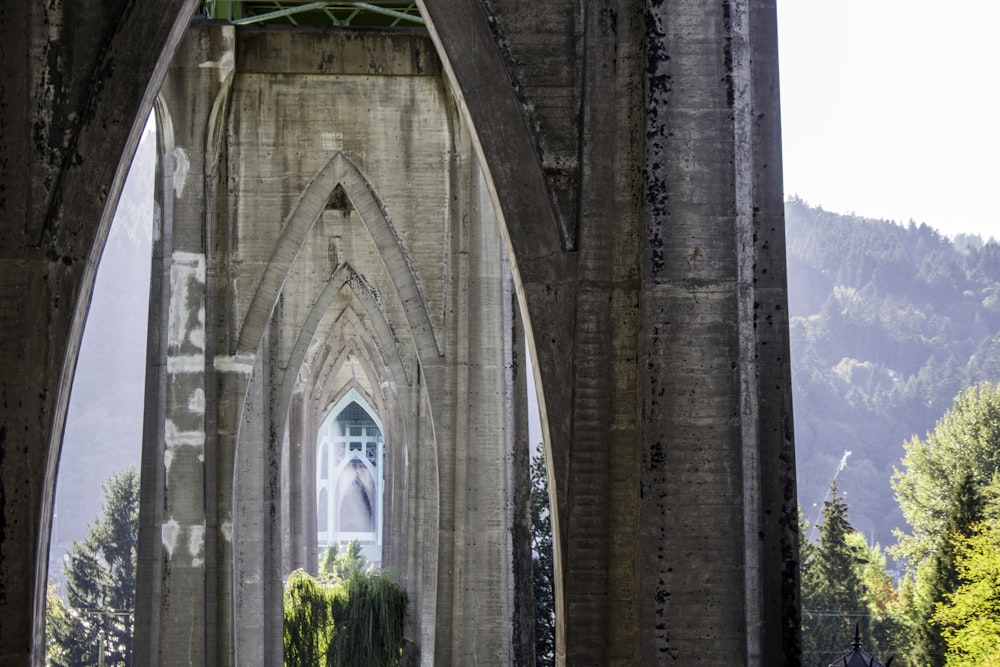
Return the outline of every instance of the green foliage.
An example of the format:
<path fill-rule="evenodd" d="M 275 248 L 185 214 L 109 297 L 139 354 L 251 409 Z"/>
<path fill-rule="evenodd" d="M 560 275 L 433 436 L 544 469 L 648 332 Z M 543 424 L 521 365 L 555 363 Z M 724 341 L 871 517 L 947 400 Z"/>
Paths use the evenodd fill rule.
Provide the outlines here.
<path fill-rule="evenodd" d="M 946 526 L 957 507 L 961 508 L 963 501 L 959 496 L 962 484 L 972 485 L 964 493 L 968 494 L 989 483 L 1000 470 L 1000 387 L 985 383 L 960 393 L 955 399 L 953 407 L 938 422 L 935 430 L 924 439 L 913 438 L 906 444 L 902 470 L 896 470 L 892 482 L 900 508 L 912 529 L 912 535 L 899 535 L 898 553 L 918 563 L 941 548 L 941 541 L 947 535 Z"/>
<path fill-rule="evenodd" d="M 895 652 L 906 643 L 906 627 L 900 615 L 900 597 L 896 586 L 888 571 L 887 556 L 879 544 L 868 544 L 863 536 L 856 531 L 845 536 L 847 545 L 857 556 L 856 569 L 861 580 L 864 593 L 864 610 L 868 620 L 863 638 L 866 649 L 870 654 L 886 656 Z"/>
<path fill-rule="evenodd" d="M 406 603 L 406 594 L 386 571 L 369 571 L 353 576 L 347 580 L 346 604 L 341 610 L 334 604 L 335 632 L 327 652 L 327 665 L 339 667 L 390 667 L 401 664 L 403 641 L 403 625 Z"/>
<path fill-rule="evenodd" d="M 831 497 L 824 505 L 819 544 L 804 551 L 807 559 L 803 561 L 802 578 L 803 651 L 806 665 L 827 666 L 843 654 L 853 636 L 855 623 L 861 622 L 863 635 L 870 636 L 870 613 L 860 567 L 864 562 L 863 552 L 848 539 L 853 532 L 848 520 L 847 505 L 834 484 Z"/>
<path fill-rule="evenodd" d="M 51 590 L 48 596 L 46 609 L 47 657 L 50 664 L 58 667 L 96 664 L 98 647 L 103 647 L 104 665 L 130 665 L 132 661 L 136 559 L 139 501 L 139 477 L 135 469 L 129 468 L 110 476 L 103 486 L 102 514 L 95 523 L 88 525 L 84 542 L 74 542 L 68 554 L 65 570 L 68 606 Z"/>
<path fill-rule="evenodd" d="M 531 463 L 531 485 L 530 500 L 532 544 L 532 561 L 534 603 L 536 664 L 540 667 L 555 665 L 555 607 L 552 530 L 550 516 L 550 506 L 545 458 L 543 448 L 539 447 L 540 454 Z"/>
<path fill-rule="evenodd" d="M 959 587 L 961 580 L 957 565 L 957 556 L 961 545 L 973 531 L 975 524 L 982 518 L 983 501 L 979 486 L 971 473 L 967 471 L 962 477 L 951 498 L 946 521 L 940 539 L 935 542 L 931 557 L 921 561 L 916 571 L 913 605 L 910 612 L 911 620 L 911 631 L 908 649 L 911 659 L 918 664 L 941 667 L 945 664 L 946 642 L 941 626 L 935 619 L 935 613 L 940 604 Z"/>
<path fill-rule="evenodd" d="M 67 607 L 56 591 L 56 584 L 50 584 L 46 599 L 46 650 L 47 664 L 57 666 L 67 666 L 92 665 L 97 663 L 97 649 L 99 644 L 96 625 L 85 621 L 77 612 Z"/>
<path fill-rule="evenodd" d="M 347 580 L 359 576 L 363 573 L 365 562 L 360 543 L 353 541 L 344 546 L 336 543 L 327 548 L 320 557 L 319 568 L 319 574 L 322 581 L 333 582 Z"/>
<path fill-rule="evenodd" d="M 387 571 L 365 570 L 359 544 L 351 543 L 345 548 L 331 547 L 320 557 L 320 576 L 315 579 L 300 569 L 292 573 L 286 583 L 284 598 L 284 658 L 286 667 L 392 667 L 401 664 L 406 600 L 405 592 Z"/>
<path fill-rule="evenodd" d="M 970 535 L 961 540 L 957 550 L 956 567 L 960 583 L 944 602 L 939 603 L 935 611 L 934 620 L 942 629 L 947 648 L 947 667 L 995 667 L 1000 665 L 1000 527 L 995 516 L 993 521 L 980 523 L 975 526 Z"/>
<path fill-rule="evenodd" d="M 302 569 L 293 571 L 286 582 L 283 600 L 284 606 L 284 662 L 286 666 L 301 667 L 324 664 L 327 649 L 334 631 L 334 609 L 342 604 L 342 590 L 329 586 L 323 586 Z"/>
<path fill-rule="evenodd" d="M 1000 587 L 998 522 L 1000 509 L 1000 387 L 986 383 L 958 393 L 951 408 L 924 439 L 912 438 L 906 445 L 902 471 L 897 471 L 893 483 L 902 512 L 913 528 L 913 534 L 901 535 L 893 551 L 903 558 L 904 574 L 897 589 L 888 574 L 886 557 L 878 546 L 871 547 L 848 524 L 846 504 L 834 488 L 833 499 L 824 505 L 819 544 L 802 543 L 802 589 L 805 660 L 807 665 L 830 665 L 844 648 L 854 622 L 858 622 L 868 651 L 874 654 L 898 654 L 897 665 L 928 667 L 1000 664 Z M 856 366 L 840 365 L 844 374 L 861 372 Z"/>

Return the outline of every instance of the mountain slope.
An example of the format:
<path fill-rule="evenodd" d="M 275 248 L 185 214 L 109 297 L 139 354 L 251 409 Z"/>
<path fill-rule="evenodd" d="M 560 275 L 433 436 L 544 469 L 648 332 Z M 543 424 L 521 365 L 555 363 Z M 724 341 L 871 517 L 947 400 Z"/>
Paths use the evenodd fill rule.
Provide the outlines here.
<path fill-rule="evenodd" d="M 794 198 L 786 203 L 793 394 L 795 413 L 799 499 L 807 519 L 813 521 L 845 450 L 851 453 L 837 483 L 847 493 L 852 523 L 868 537 L 891 544 L 893 527 L 906 528 L 889 484 L 894 466 L 898 467 L 905 441 L 932 429 L 960 389 L 983 380 L 1000 381 L 1000 244 L 967 235 L 951 241 L 925 225 L 900 226 L 892 222 L 831 213 Z"/>

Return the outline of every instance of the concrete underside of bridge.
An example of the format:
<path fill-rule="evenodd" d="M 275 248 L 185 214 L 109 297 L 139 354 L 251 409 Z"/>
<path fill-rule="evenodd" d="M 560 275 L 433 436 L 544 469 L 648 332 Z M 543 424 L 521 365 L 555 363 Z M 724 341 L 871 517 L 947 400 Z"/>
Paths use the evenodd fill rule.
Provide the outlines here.
<path fill-rule="evenodd" d="M 799 664 L 795 487 L 789 375 L 774 5 L 769 2 L 424 0 L 427 31 L 278 30 L 189 23 L 194 1 L 168 0 L 140 9 L 125 1 L 54 2 L 4 4 L 0 11 L 0 211 L 0 665 L 41 664 L 48 527 L 66 402 L 97 263 L 129 156 L 154 100 L 161 131 L 144 459 L 137 648 L 139 664 L 281 664 L 280 580 L 292 567 L 313 565 L 316 551 L 316 437 L 322 421 L 344 396 L 358 396 L 377 413 L 385 436 L 383 562 L 397 569 L 408 592 L 407 655 L 422 664 L 530 664 L 530 574 L 524 520 L 527 381 L 538 386 L 554 503 L 559 661 L 563 664 Z M 524 342 L 534 360 L 535 377 L 525 378 Z"/>

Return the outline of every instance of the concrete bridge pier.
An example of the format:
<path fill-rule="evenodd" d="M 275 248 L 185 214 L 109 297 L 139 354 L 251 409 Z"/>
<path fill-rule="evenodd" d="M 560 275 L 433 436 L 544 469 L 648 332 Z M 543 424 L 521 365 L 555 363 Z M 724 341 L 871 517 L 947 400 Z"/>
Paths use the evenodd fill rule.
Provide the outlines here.
<path fill-rule="evenodd" d="M 566 664 L 661 664 L 698 659 L 715 664 L 799 664 L 799 641 L 796 514 L 787 328 L 775 8 L 769 0 L 719 2 L 608 0 L 584 4 L 421 0 L 422 11 L 478 142 L 507 234 L 538 361 L 555 488 L 560 602 L 559 649 Z M 497 50 L 477 48 L 493 40 Z"/>
<path fill-rule="evenodd" d="M 482 172 L 426 37 L 414 33 L 282 32 L 204 23 L 191 26 L 156 104 L 162 127 L 160 189 L 161 233 L 157 242 L 158 288 L 153 302 L 144 468 L 138 636 L 144 639 L 140 660 L 155 664 L 280 665 L 282 580 L 294 566 L 315 571 L 319 546 L 336 506 L 328 497 L 345 492 L 328 473 L 333 420 L 343 409 L 368 410 L 382 437 L 366 455 L 372 472 L 372 536 L 362 539 L 367 556 L 399 572 L 410 599 L 407 650 L 423 664 L 510 663 L 514 641 L 529 641 L 522 623 L 512 631 L 515 606 L 531 605 L 522 594 L 515 601 L 512 552 L 519 552 L 522 578 L 530 547 L 524 531 L 512 538 L 513 523 L 524 525 L 527 502 L 514 499 L 514 447 L 527 448 L 522 355 L 514 346 L 518 323 L 508 262 Z"/>
<path fill-rule="evenodd" d="M 322 455 L 315 436 L 344 399 L 356 400 L 381 421 L 386 457 L 358 465 L 384 468 L 381 557 L 400 571 L 412 603 L 406 634 L 422 664 L 508 663 L 524 649 L 510 619 L 524 619 L 517 590 L 519 502 L 507 463 L 525 436 L 514 398 L 520 393 L 518 324 L 535 356 L 555 501 L 560 662 L 564 664 L 799 664 L 796 529 L 785 285 L 774 1 L 600 0 L 419 0 L 428 31 L 286 30 L 199 24 L 190 31 L 162 96 L 161 238 L 157 241 L 144 468 L 139 654 L 146 664 L 275 664 L 279 657 L 277 596 L 287 567 L 312 564 L 319 542 Z M 0 665 L 41 664 L 48 526 L 65 408 L 93 278 L 129 153 L 196 2 L 55 1 L 0 4 L 0 365 Z M 517 314 L 502 308 L 513 290 Z"/>

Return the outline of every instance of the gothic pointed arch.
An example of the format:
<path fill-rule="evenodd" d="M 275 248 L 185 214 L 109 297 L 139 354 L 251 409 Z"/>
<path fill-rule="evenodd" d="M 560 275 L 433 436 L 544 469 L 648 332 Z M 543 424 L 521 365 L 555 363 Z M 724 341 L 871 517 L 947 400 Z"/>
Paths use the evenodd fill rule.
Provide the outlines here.
<path fill-rule="evenodd" d="M 355 541 L 361 545 L 363 555 L 371 564 L 382 565 L 386 454 L 386 442 L 378 413 L 356 387 L 349 387 L 338 400 L 324 411 L 315 439 L 316 457 L 317 538 L 320 551 L 337 544 Z"/>
<path fill-rule="evenodd" d="M 400 298 L 420 357 L 428 359 L 441 355 L 441 347 L 435 335 L 418 281 L 389 217 L 371 185 L 349 158 L 339 150 L 311 180 L 283 225 L 270 259 L 255 292 L 241 328 L 237 345 L 238 353 L 253 353 L 257 350 L 267 322 L 270 318 L 285 282 L 309 231 L 316 223 L 338 186 L 342 188 L 359 214 L 380 253 L 394 287 Z"/>
<path fill-rule="evenodd" d="M 278 404 L 280 412 L 287 405 L 294 387 L 299 380 L 300 370 L 307 361 L 310 349 L 321 342 L 322 337 L 328 336 L 326 332 L 336 324 L 335 320 L 347 313 L 353 314 L 360 330 L 365 328 L 351 309 L 345 308 L 339 311 L 330 310 L 334 302 L 346 289 L 362 304 L 373 334 L 373 342 L 379 351 L 377 355 L 391 374 L 401 382 L 410 382 L 397 337 L 393 335 L 386 316 L 364 282 L 349 264 L 341 263 L 330 277 L 320 295 L 313 304 L 299 330 L 286 364 L 288 369 L 280 385 Z"/>

